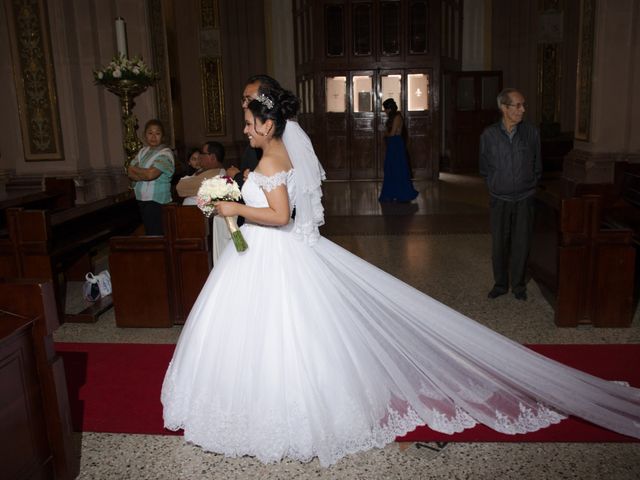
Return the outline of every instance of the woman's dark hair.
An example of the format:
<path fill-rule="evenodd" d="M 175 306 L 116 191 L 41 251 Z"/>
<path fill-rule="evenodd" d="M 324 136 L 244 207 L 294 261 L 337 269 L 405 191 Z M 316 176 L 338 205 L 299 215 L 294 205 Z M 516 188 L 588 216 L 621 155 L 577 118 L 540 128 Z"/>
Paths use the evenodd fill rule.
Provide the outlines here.
<path fill-rule="evenodd" d="M 385 123 L 385 128 L 386 126 L 387 131 L 392 131 L 391 130 L 395 116 L 399 114 L 398 110 L 398 106 L 393 98 L 387 98 L 383 103 L 383 109 L 390 110 L 388 117 Z"/>
<path fill-rule="evenodd" d="M 165 133 L 164 127 L 161 121 L 157 119 L 151 119 L 146 122 L 144 129 L 144 132 L 146 132 L 148 128 L 152 126 L 156 126 L 160 128 L 162 136 L 164 137 Z"/>
<path fill-rule="evenodd" d="M 274 138 L 281 138 L 284 132 L 287 120 L 294 117 L 297 114 L 300 102 L 298 98 L 291 92 L 283 89 L 273 89 L 263 88 L 263 83 L 260 88 L 258 98 L 251 101 L 247 107 L 252 113 L 254 118 L 258 119 L 263 123 L 271 119 L 275 124 Z"/>
<path fill-rule="evenodd" d="M 296 117 L 300 104 L 300 99 L 291 92 L 284 89 L 277 80 L 267 75 L 261 74 L 249 78 L 253 79 L 253 83 L 259 82 L 260 84 L 257 92 L 266 95 L 270 94 L 273 96 L 277 92 L 287 92 L 295 98 L 297 102 L 294 109 L 289 109 L 293 112 L 284 118 L 287 120 Z"/>
<path fill-rule="evenodd" d="M 393 111 L 397 111 L 398 107 L 394 99 L 392 98 L 387 98 L 383 103 L 383 107 L 384 109 L 388 109 Z"/>

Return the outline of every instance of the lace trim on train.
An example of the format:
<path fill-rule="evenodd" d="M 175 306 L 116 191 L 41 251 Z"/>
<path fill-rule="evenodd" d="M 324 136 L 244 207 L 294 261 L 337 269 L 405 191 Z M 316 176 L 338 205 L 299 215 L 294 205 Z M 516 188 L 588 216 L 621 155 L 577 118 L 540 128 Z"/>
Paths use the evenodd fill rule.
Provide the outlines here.
<path fill-rule="evenodd" d="M 223 454 L 230 457 L 253 456 L 265 463 L 275 463 L 286 457 L 306 463 L 317 456 L 321 465 L 326 467 L 335 463 L 344 456 L 376 447 L 381 448 L 418 427 L 427 424 L 431 429 L 447 434 L 457 433 L 477 425 L 477 421 L 460 407 L 455 406 L 453 415 L 448 415 L 435 408 L 423 410 L 422 415 L 405 403 L 400 412 L 388 404 L 380 421 L 371 424 L 370 412 L 363 411 L 361 404 L 351 403 L 344 405 L 338 416 L 324 419 L 321 425 L 309 418 L 304 407 L 293 403 L 276 412 L 270 411 L 261 411 L 259 417 L 247 412 L 226 412 L 224 407 L 216 404 L 211 398 L 192 398 L 184 392 L 178 392 L 172 379 L 166 377 L 162 392 L 165 427 L 171 430 L 184 429 L 185 440 L 200 446 L 205 450 Z M 499 432 L 510 434 L 531 432 L 559 422 L 567 417 L 539 403 L 535 410 L 520 403 L 520 415 L 516 418 L 499 411 L 494 412 L 495 417 L 483 421 Z M 282 415 L 286 409 L 286 420 Z"/>
<path fill-rule="evenodd" d="M 252 175 L 255 183 L 266 192 L 270 192 L 279 186 L 288 183 L 288 179 L 293 169 L 287 171 L 282 171 L 270 176 L 263 175 L 257 172 L 251 172 L 250 175 Z"/>
<path fill-rule="evenodd" d="M 568 417 L 551 409 L 540 403 L 537 403 L 537 412 L 521 403 L 519 404 L 520 414 L 515 420 L 499 411 L 495 412 L 497 422 L 490 426 L 499 432 L 509 434 L 522 434 L 532 432 L 560 422 Z"/>

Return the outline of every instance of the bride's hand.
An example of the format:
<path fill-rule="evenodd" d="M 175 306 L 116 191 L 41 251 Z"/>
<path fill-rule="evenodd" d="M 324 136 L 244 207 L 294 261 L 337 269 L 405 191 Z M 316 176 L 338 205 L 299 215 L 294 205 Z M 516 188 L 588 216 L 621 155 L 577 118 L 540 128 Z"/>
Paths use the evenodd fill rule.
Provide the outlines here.
<path fill-rule="evenodd" d="M 233 216 L 237 215 L 237 208 L 238 204 L 235 202 L 222 201 L 214 203 L 216 214 L 224 217 Z"/>

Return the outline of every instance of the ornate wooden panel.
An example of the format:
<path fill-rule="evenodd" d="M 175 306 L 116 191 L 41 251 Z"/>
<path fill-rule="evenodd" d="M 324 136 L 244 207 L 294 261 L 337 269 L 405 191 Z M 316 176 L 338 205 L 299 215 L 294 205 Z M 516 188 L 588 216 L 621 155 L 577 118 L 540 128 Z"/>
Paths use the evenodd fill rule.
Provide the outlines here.
<path fill-rule="evenodd" d="M 347 113 L 326 113 L 324 117 L 325 121 L 325 135 L 322 161 L 329 179 L 349 179 L 349 173 L 347 139 Z"/>
<path fill-rule="evenodd" d="M 412 172 L 415 177 L 432 178 L 434 174 L 431 161 L 433 152 L 432 118 L 430 112 L 409 112 L 405 120 L 407 131 L 407 151 Z"/>
<path fill-rule="evenodd" d="M 24 154 L 27 161 L 60 160 L 64 158 L 57 101 L 55 77 L 51 52 L 48 23 L 47 6 L 43 0 L 12 0 L 7 3 L 7 21 L 12 48 L 13 68 L 19 107 Z"/>
<path fill-rule="evenodd" d="M 352 4 L 352 38 L 353 42 L 352 49 L 353 56 L 370 56 L 373 52 L 373 30 L 372 25 L 373 11 L 371 2 L 363 2 Z"/>
<path fill-rule="evenodd" d="M 344 5 L 336 4 L 330 4 L 325 6 L 325 14 L 326 50 L 326 55 L 329 57 L 337 57 L 344 56 L 345 52 L 344 30 L 345 10 Z"/>
<path fill-rule="evenodd" d="M 401 4 L 397 1 L 384 1 L 380 3 L 380 54 L 383 56 L 392 56 L 401 54 L 401 14 L 400 16 Z"/>
<path fill-rule="evenodd" d="M 595 18 L 596 0 L 582 0 L 578 51 L 577 90 L 577 120 L 576 125 L 575 138 L 581 140 L 588 141 L 590 134 L 591 102 L 592 76 L 594 58 L 595 28 Z"/>
<path fill-rule="evenodd" d="M 376 120 L 373 113 L 353 113 L 351 124 L 350 139 L 351 154 L 350 155 L 351 162 L 350 167 L 352 179 L 368 179 L 375 178 L 377 169 L 377 146 L 375 140 L 376 132 L 374 127 Z"/>
<path fill-rule="evenodd" d="M 203 98 L 206 132 L 206 136 L 225 136 L 226 130 L 224 107 L 223 79 L 222 70 L 222 58 L 204 57 L 201 61 L 201 73 L 203 92 Z"/>
<path fill-rule="evenodd" d="M 420 131 L 412 142 L 413 156 L 420 158 L 414 174 L 423 178 L 434 178 L 438 175 L 441 148 L 440 131 L 440 81 L 444 51 L 440 39 L 442 22 L 447 24 L 448 69 L 459 70 L 459 54 L 461 41 L 462 0 L 297 0 L 293 4 L 296 50 L 296 74 L 298 82 L 311 75 L 316 77 L 318 108 L 310 113 L 315 119 L 316 132 L 314 144 L 330 180 L 357 179 L 382 179 L 385 148 L 381 130 L 384 117 L 380 105 L 384 95 L 395 99 L 404 117 L 409 111 L 416 116 L 416 125 L 426 122 L 426 131 Z M 381 84 L 384 75 L 401 89 L 389 89 Z M 301 55 L 301 50 L 306 48 L 310 38 L 313 44 L 311 58 Z M 305 21 L 309 8 L 316 20 L 310 23 Z M 446 19 L 442 15 L 443 2 L 449 4 Z M 346 81 L 344 94 L 339 88 L 338 79 Z M 421 97 L 429 99 L 428 106 L 422 107 Z M 426 83 L 411 77 L 428 76 Z M 421 115 L 429 120 L 417 120 Z M 336 122 L 345 124 L 337 127 Z"/>
<path fill-rule="evenodd" d="M 478 169 L 479 151 L 479 139 L 482 132 L 487 126 L 497 121 L 500 117 L 496 103 L 497 94 L 502 90 L 502 73 L 498 71 L 469 71 L 450 74 L 446 81 L 451 83 L 450 93 L 446 99 L 447 105 L 445 112 L 447 152 L 450 157 L 450 164 L 446 170 L 454 173 L 471 172 L 476 173 Z"/>

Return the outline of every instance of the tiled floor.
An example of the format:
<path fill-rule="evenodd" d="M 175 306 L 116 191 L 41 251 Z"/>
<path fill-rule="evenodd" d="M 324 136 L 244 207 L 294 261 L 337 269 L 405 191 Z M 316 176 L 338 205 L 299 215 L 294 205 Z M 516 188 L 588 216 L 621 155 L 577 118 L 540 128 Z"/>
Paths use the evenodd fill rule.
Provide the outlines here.
<path fill-rule="evenodd" d="M 328 215 L 323 233 L 339 244 L 424 292 L 510 338 L 523 343 L 640 343 L 640 316 L 637 311 L 632 327 L 627 329 L 558 329 L 553 322 L 553 312 L 534 281 L 528 282 L 529 300 L 524 304 L 507 295 L 490 302 L 485 295 L 491 285 L 490 256 L 486 193 L 479 178 L 443 175 L 441 181 L 417 184 L 421 194 L 414 206 L 403 204 L 380 206 L 376 200 L 378 187 L 375 183 L 329 184 L 324 188 Z M 405 449 L 396 444 L 345 458 L 331 468 L 323 469 L 314 461 L 306 464 L 290 461 L 265 466 L 251 458 L 229 459 L 184 444 L 182 437 L 85 433 L 81 439 L 82 479 L 258 479 L 326 478 L 331 479 L 601 479 L 640 479 L 640 444 L 488 443 L 410 445 Z M 181 329 L 116 329 L 113 311 L 108 311 L 94 324 L 64 324 L 56 334 L 56 341 L 164 343 L 175 342 Z"/>

